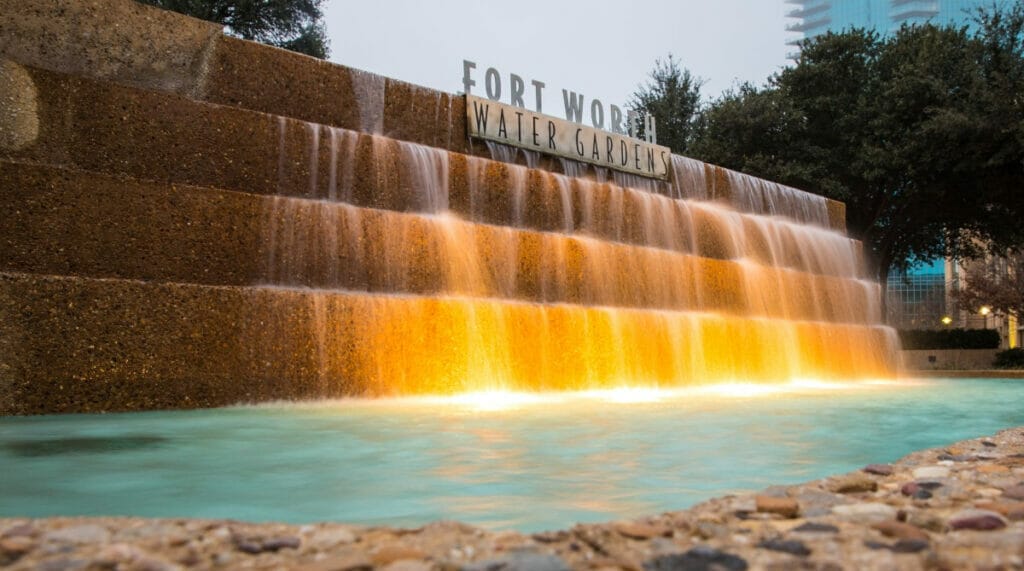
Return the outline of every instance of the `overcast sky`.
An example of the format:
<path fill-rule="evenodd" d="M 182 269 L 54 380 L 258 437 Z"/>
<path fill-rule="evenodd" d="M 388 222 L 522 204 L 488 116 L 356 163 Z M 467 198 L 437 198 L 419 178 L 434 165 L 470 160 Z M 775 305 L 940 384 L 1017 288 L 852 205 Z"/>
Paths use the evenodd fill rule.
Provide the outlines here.
<path fill-rule="evenodd" d="M 507 103 L 508 75 L 513 72 L 523 77 L 528 87 L 532 79 L 545 82 L 544 112 L 560 116 L 564 113 L 560 89 L 568 89 L 608 104 L 624 104 L 653 67 L 655 60 L 671 53 L 694 74 L 705 79 L 704 97 L 715 96 L 738 81 L 760 82 L 788 63 L 784 13 L 788 6 L 779 0 L 526 0 L 498 2 L 489 0 L 326 0 L 326 24 L 334 62 L 448 92 L 462 92 L 463 58 L 476 62 L 474 94 L 484 96 L 484 73 L 489 66 L 500 71 L 505 90 L 501 99 Z M 526 107 L 534 109 L 533 100 L 527 96 Z"/>

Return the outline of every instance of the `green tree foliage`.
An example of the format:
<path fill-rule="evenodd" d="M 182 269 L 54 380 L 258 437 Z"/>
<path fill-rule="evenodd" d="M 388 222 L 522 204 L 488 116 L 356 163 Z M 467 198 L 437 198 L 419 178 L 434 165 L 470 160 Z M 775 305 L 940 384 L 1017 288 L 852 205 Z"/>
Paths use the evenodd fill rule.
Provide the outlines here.
<path fill-rule="evenodd" d="M 1019 189 L 1024 178 L 1024 36 L 1024 2 L 1018 1 L 1013 8 L 981 13 L 978 34 L 969 34 L 966 28 L 923 26 L 904 27 L 887 37 L 862 29 L 820 36 L 804 42 L 796 64 L 771 77 L 763 88 L 743 84 L 703 108 L 689 133 L 688 153 L 697 158 L 827 196 L 846 203 L 850 234 L 864 241 L 877 277 L 884 282 L 890 270 L 942 255 L 975 255 L 981 243 L 997 248 L 1020 242 L 1024 226 L 1017 224 L 1024 211 Z"/>
<path fill-rule="evenodd" d="M 958 300 L 963 308 L 973 312 L 978 311 L 981 307 L 986 306 L 998 314 L 1024 318 L 1024 252 L 1017 252 L 1008 255 L 968 263 L 963 276 L 963 287 L 958 293 Z"/>
<path fill-rule="evenodd" d="M 227 32 L 241 38 L 260 42 L 324 59 L 329 55 L 328 42 L 322 19 L 322 0 L 138 0 L 141 2 L 221 24 L 227 27 Z"/>
<path fill-rule="evenodd" d="M 1001 369 L 1024 369 L 1024 348 L 1014 348 L 1003 351 L 997 353 L 994 364 L 995 367 Z"/>
<path fill-rule="evenodd" d="M 656 127 L 658 143 L 671 149 L 678 154 L 686 152 L 690 138 L 695 116 L 700 105 L 700 89 L 704 81 L 691 75 L 689 71 L 680 67 L 679 62 L 670 54 L 666 60 L 657 60 L 647 83 L 635 91 L 627 107 L 637 112 L 652 115 L 657 119 Z"/>

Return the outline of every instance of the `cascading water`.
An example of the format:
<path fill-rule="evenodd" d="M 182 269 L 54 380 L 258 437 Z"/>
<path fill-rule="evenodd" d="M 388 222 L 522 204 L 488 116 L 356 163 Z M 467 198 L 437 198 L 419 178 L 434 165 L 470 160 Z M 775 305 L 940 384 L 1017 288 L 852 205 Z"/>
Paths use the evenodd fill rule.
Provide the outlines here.
<path fill-rule="evenodd" d="M 263 217 L 264 257 L 260 280 L 269 286 L 291 288 L 310 297 L 313 332 L 321 376 L 340 375 L 336 382 L 368 394 L 446 393 L 498 389 L 554 390 L 813 378 L 886 377 L 893 373 L 896 345 L 892 330 L 881 325 L 878 284 L 863 279 L 859 244 L 830 229 L 825 199 L 735 173 L 726 173 L 727 193 L 717 188 L 704 163 L 674 156 L 671 184 L 648 182 L 646 190 L 589 178 L 575 177 L 335 128 L 309 127 L 307 191 L 271 199 Z M 515 151 L 494 147 L 495 158 L 516 161 Z M 397 206 L 386 210 L 361 206 L 383 201 Z"/>

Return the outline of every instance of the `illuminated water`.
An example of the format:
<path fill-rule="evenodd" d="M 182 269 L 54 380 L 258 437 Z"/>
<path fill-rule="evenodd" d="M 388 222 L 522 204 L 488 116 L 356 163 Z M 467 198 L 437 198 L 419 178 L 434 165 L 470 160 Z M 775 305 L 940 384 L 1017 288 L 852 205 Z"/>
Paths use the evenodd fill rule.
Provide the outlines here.
<path fill-rule="evenodd" d="M 445 517 L 503 529 L 537 530 L 680 509 L 716 495 L 817 478 L 875 462 L 892 461 L 909 452 L 1024 424 L 1024 383 L 1005 380 L 939 380 L 890 385 L 857 385 L 841 388 L 758 386 L 694 389 L 673 393 L 594 393 L 570 396 L 522 395 L 454 401 L 401 400 L 355 401 L 191 411 L 104 415 L 0 418 L 0 516 L 111 515 L 215 517 L 296 522 L 327 520 L 410 526 Z"/>

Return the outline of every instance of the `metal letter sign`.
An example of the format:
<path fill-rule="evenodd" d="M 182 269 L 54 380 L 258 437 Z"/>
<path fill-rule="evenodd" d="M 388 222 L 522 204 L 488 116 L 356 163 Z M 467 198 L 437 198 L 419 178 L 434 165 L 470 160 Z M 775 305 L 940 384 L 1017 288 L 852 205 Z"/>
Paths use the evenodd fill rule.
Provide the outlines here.
<path fill-rule="evenodd" d="M 469 136 L 545 153 L 647 177 L 667 180 L 671 156 L 669 148 L 588 126 L 501 103 L 495 100 L 466 95 L 467 127 Z M 603 123 L 603 108 L 600 112 L 599 123 Z M 497 90 L 499 84 L 492 79 L 491 84 Z M 514 88 L 517 92 L 522 88 L 517 83 Z"/>

